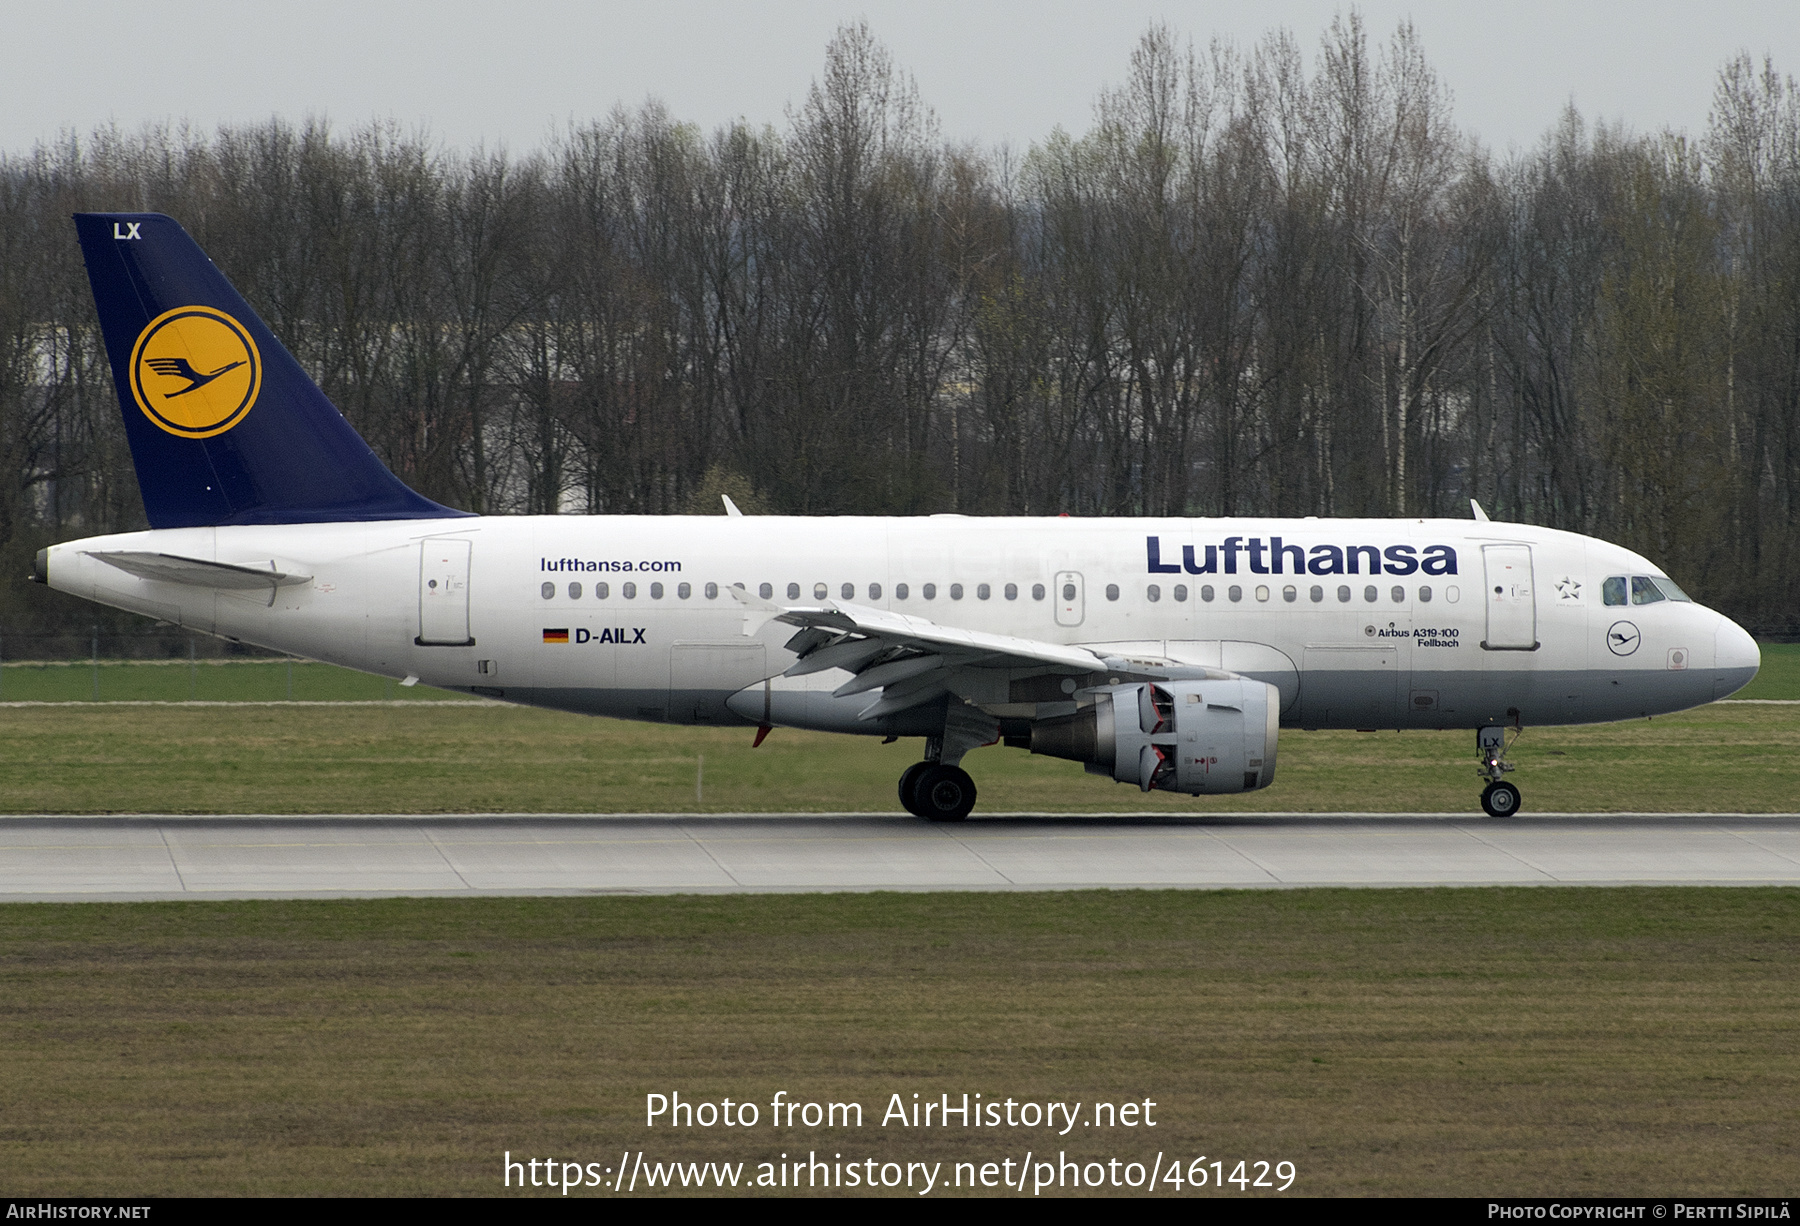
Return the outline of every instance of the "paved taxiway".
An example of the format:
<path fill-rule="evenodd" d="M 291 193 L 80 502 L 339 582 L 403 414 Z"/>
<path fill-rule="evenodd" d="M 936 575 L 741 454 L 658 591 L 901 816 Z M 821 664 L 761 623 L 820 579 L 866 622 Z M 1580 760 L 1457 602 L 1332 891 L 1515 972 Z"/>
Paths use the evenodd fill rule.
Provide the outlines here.
<path fill-rule="evenodd" d="M 875 890 L 1555 884 L 1800 884 L 1800 815 L 1537 815 L 1494 821 L 1466 815 L 1217 815 L 1206 818 L 994 816 L 955 825 L 932 825 L 906 816 L 824 815 L 17 817 L 0 819 L 0 901 L 45 900 Z"/>

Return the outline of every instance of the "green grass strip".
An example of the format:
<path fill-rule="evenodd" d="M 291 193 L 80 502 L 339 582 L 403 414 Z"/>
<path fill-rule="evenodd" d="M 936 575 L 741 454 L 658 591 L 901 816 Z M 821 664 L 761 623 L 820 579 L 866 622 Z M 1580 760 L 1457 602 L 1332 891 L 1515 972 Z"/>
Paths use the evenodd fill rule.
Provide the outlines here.
<path fill-rule="evenodd" d="M 898 811 L 894 781 L 921 752 L 917 739 L 884 746 L 876 739 L 777 729 L 759 749 L 751 749 L 752 729 L 685 728 L 597 719 L 498 705 L 474 707 L 423 704 L 385 707 L 142 707 L 86 705 L 0 709 L 0 759 L 6 771 L 0 813 L 277 813 Z M 1800 803 L 1800 706 L 1716 705 L 1676 716 L 1611 725 L 1527 730 L 1514 749 L 1527 811 L 1793 811 Z M 1244 795 L 1195 798 L 1139 790 L 1085 774 L 1079 765 L 996 746 L 974 751 L 963 762 L 978 783 L 981 811 L 1207 813 L 1254 811 L 1475 811 L 1480 786 L 1469 732 L 1354 733 L 1285 731 L 1274 786 Z M 702 757 L 705 789 L 695 800 Z"/>
<path fill-rule="evenodd" d="M 0 701 L 66 702 L 117 701 L 431 701 L 468 697 L 423 686 L 403 687 L 393 681 L 322 663 L 279 660 L 204 660 L 193 662 L 178 659 L 165 661 L 10 661 L 0 668 Z M 1800 701 L 1800 644 L 1762 644 L 1763 665 L 1758 677 L 1737 698 Z"/>
<path fill-rule="evenodd" d="M 256 902 L 0 906 L 0 1163 L 10 1195 L 273 1194 L 500 1194 L 501 1153 L 612 1164 L 627 1147 L 658 1159 L 757 1161 L 812 1151 L 898 1161 L 982 1162 L 1064 1151 L 1085 1161 L 1175 1155 L 1295 1161 L 1298 1193 L 1401 1195 L 1776 1195 L 1791 1192 L 1799 1115 L 1800 891 L 1757 889 L 1459 889 Z M 891 1093 L 1046 1101 L 1156 1101 L 1156 1129 L 916 1130 L 877 1126 Z M 756 1128 L 645 1128 L 644 1095 L 678 1090 L 689 1099 L 860 1101 L 861 1129 Z"/>

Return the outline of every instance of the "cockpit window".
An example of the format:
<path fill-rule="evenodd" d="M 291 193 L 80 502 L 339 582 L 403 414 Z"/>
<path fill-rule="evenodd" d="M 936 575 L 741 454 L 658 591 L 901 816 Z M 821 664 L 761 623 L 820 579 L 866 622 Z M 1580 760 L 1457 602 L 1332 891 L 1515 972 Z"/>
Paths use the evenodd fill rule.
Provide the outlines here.
<path fill-rule="evenodd" d="M 1623 576 L 1607 577 L 1603 584 L 1603 603 L 1608 606 L 1622 606 L 1627 604 L 1628 600 L 1627 596 L 1628 580 Z"/>
<path fill-rule="evenodd" d="M 1656 585 L 1669 600 L 1680 602 L 1692 602 L 1692 599 L 1669 578 L 1665 576 L 1655 576 L 1653 581 Z"/>
<path fill-rule="evenodd" d="M 1632 604 L 1643 605 L 1664 601 L 1666 597 L 1651 578 L 1644 576 L 1633 576 L 1632 581 Z"/>

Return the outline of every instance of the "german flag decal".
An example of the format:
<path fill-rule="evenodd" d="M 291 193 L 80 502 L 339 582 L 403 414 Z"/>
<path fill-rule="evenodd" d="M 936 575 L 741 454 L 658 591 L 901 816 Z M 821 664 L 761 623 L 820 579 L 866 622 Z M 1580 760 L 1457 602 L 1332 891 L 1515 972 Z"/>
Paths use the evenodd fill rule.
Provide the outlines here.
<path fill-rule="evenodd" d="M 544 628 L 543 633 L 543 642 L 547 644 L 552 643 L 567 644 L 570 640 L 570 631 L 566 628 Z"/>

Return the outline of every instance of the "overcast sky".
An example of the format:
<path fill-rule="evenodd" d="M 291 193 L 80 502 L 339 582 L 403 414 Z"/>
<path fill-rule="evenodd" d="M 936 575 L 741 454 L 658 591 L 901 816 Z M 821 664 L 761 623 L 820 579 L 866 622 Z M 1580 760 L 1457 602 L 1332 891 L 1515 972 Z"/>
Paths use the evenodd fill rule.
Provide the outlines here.
<path fill-rule="evenodd" d="M 276 4 L 231 0 L 161 0 L 154 4 L 20 0 L 5 17 L 6 67 L 0 82 L 0 150 L 20 152 L 64 129 L 185 119 L 200 125 L 324 114 L 341 128 L 388 117 L 456 146 L 536 147 L 554 124 L 602 116 L 617 103 L 660 97 L 676 117 L 710 128 L 736 117 L 780 126 L 819 71 L 824 48 L 838 24 L 863 18 L 919 85 L 948 139 L 1027 146 L 1057 127 L 1085 131 L 1097 91 L 1124 78 L 1131 47 L 1150 22 L 1161 19 L 1201 46 L 1216 34 L 1249 45 L 1274 26 L 1291 29 L 1312 59 L 1323 31 L 1344 5 L 1313 0 L 1004 3 L 981 0 L 838 3 L 816 0 L 606 2 L 421 0 L 321 0 Z M 1587 117 L 1624 121 L 1639 130 L 1704 128 L 1718 66 L 1740 50 L 1771 57 L 1782 72 L 1800 72 L 1800 19 L 1785 3 L 1714 0 L 1710 2 L 1437 2 L 1360 4 L 1374 44 L 1410 15 L 1430 60 L 1453 91 L 1457 122 L 1498 150 L 1534 144 L 1571 98 Z"/>

